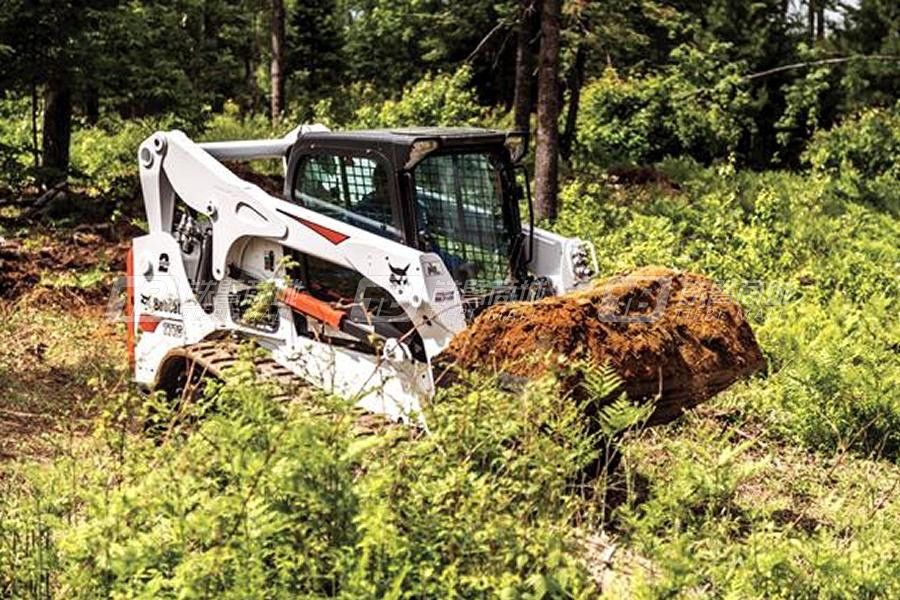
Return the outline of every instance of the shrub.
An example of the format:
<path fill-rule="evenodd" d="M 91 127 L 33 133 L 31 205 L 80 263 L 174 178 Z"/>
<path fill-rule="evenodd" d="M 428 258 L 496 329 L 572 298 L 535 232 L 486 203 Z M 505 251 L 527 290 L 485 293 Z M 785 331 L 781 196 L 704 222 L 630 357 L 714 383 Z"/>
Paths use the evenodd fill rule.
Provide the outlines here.
<path fill-rule="evenodd" d="M 662 156 L 667 150 L 666 145 L 671 143 L 663 130 L 661 121 L 664 110 L 662 94 L 658 89 L 661 81 L 657 78 L 633 80 L 623 79 L 613 70 L 607 69 L 603 77 L 585 86 L 578 119 L 577 136 L 577 154 L 580 162 L 587 164 L 596 163 L 607 165 L 622 163 L 643 163 Z"/>
<path fill-rule="evenodd" d="M 35 170 L 30 115 L 31 107 L 28 98 L 0 97 L 0 190 L 4 189 L 17 190 L 34 181 Z"/>
<path fill-rule="evenodd" d="M 850 447 L 862 453 L 895 459 L 900 456 L 900 399 L 895 392 L 900 386 L 900 369 L 896 365 L 896 340 L 900 338 L 900 327 L 893 314 L 892 302 L 879 294 L 856 306 L 838 294 L 821 304 L 798 300 L 771 312 L 757 332 L 763 345 L 773 358 L 773 374 L 756 389 L 747 390 L 740 396 L 766 424 L 768 430 L 807 447 L 828 451 Z"/>
<path fill-rule="evenodd" d="M 124 120 L 110 115 L 95 126 L 77 129 L 73 132 L 70 150 L 72 168 L 81 178 L 89 193 L 100 196 L 109 201 L 130 201 L 137 196 L 139 189 L 137 151 L 143 140 L 156 131 L 170 129 L 177 125 L 172 117 L 163 117 L 156 119 Z"/>
<path fill-rule="evenodd" d="M 241 115 L 239 106 L 232 102 L 226 102 L 223 111 L 214 115 L 205 123 L 202 133 L 198 136 L 198 140 L 205 141 L 221 141 L 275 138 L 283 137 L 291 129 L 300 123 L 294 124 L 292 120 L 286 117 L 281 125 L 273 125 L 270 118 L 266 115 L 261 113 L 246 115 Z"/>
<path fill-rule="evenodd" d="M 829 130 L 818 132 L 809 143 L 803 158 L 812 166 L 814 171 L 829 177 L 835 190 L 846 197 L 860 200 L 891 211 L 895 214 L 900 213 L 900 114 L 900 103 L 889 109 L 869 109 Z"/>
<path fill-rule="evenodd" d="M 704 162 L 726 157 L 736 149 L 741 138 L 752 126 L 748 96 L 739 86 L 739 64 L 723 64 L 715 59 L 715 49 L 708 55 L 695 50 L 682 48 L 673 54 L 681 66 L 665 72 L 638 77 L 622 77 L 613 69 L 607 69 L 602 77 L 585 86 L 578 118 L 576 142 L 576 163 L 583 168 L 621 164 L 645 164 L 655 162 L 669 156 L 688 154 Z"/>
<path fill-rule="evenodd" d="M 191 126 L 170 115 L 152 119 L 125 120 L 115 117 L 107 117 L 95 126 L 76 129 L 73 135 L 71 149 L 72 168 L 87 187 L 90 193 L 116 201 L 127 201 L 138 197 L 140 183 L 138 173 L 137 151 L 141 143 L 155 131 L 185 128 L 196 141 L 214 141 L 269 138 L 284 136 L 292 126 L 288 120 L 285 125 L 273 126 L 265 115 L 240 116 L 237 105 L 227 102 L 224 111 L 211 117 L 204 126 L 202 132 L 194 131 Z M 280 173 L 280 164 L 274 168 Z"/>
<path fill-rule="evenodd" d="M 5 473 L 0 479 L 0 598 L 50 598 L 53 590 L 51 574 L 58 570 L 59 566 L 52 538 L 53 525 L 58 525 L 51 501 L 39 491 L 35 493 L 35 485 L 20 473 Z"/>
<path fill-rule="evenodd" d="M 250 365 L 245 365 L 232 382 L 222 388 L 216 403 L 220 412 L 204 421 L 197 430 L 158 449 L 139 444 L 130 450 L 138 454 L 126 465 L 121 486 L 109 493 L 91 490 L 85 523 L 67 532 L 59 544 L 67 568 L 62 576 L 63 586 L 76 594 L 169 596 L 286 597 L 289 590 L 323 595 L 334 589 L 335 566 L 340 562 L 340 549 L 353 538 L 352 518 L 355 502 L 351 491 L 352 473 L 345 458 L 348 422 L 313 418 L 297 404 L 286 408 L 270 401 L 271 390 L 251 385 Z"/>
<path fill-rule="evenodd" d="M 585 511 L 585 503 L 574 484 L 596 452 L 577 406 L 570 402 L 560 402 L 552 380 L 530 385 L 520 397 L 499 392 L 486 381 L 467 391 L 458 388 L 437 398 L 428 416 L 431 432 L 414 444 L 404 443 L 382 450 L 360 486 L 361 510 L 355 522 L 362 536 L 357 543 L 348 590 L 351 597 L 383 597 L 401 589 L 418 597 L 474 597 L 499 594 L 506 597 L 527 597 L 544 589 L 554 596 L 565 593 L 575 597 L 588 596 L 592 588 L 574 550 L 572 520 Z"/>
<path fill-rule="evenodd" d="M 427 75 L 421 80 L 405 89 L 399 100 L 388 100 L 379 105 L 363 105 L 356 109 L 350 127 L 357 128 L 419 126 L 472 126 L 478 124 L 485 111 L 477 103 L 475 93 L 471 85 L 471 69 L 464 67 L 451 74 Z"/>

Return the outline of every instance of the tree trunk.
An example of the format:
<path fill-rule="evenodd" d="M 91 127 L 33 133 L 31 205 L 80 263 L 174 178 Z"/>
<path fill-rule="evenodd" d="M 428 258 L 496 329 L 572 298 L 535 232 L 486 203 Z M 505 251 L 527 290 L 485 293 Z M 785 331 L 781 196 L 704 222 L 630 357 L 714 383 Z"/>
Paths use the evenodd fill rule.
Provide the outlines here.
<path fill-rule="evenodd" d="M 816 4 L 816 0 L 807 0 L 808 4 L 807 9 L 808 9 L 807 20 L 807 33 L 808 39 L 811 45 L 815 40 L 815 26 Z"/>
<path fill-rule="evenodd" d="M 38 128 L 37 124 L 38 104 L 38 93 L 36 81 L 32 81 L 31 86 L 31 124 L 32 146 L 32 150 L 34 165 L 35 169 L 40 166 L 40 147 L 38 143 Z"/>
<path fill-rule="evenodd" d="M 240 96 L 243 100 L 240 104 L 243 109 L 244 114 L 251 114 L 258 111 L 259 103 L 258 86 L 256 76 L 258 67 L 262 59 L 263 53 L 261 30 L 262 24 L 259 16 L 254 13 L 250 20 L 251 28 L 248 44 L 244 58 L 244 93 Z"/>
<path fill-rule="evenodd" d="M 273 125 L 278 123 L 284 110 L 284 91 L 285 87 L 284 76 L 284 51 L 285 29 L 285 15 L 284 0 L 272 0 L 271 23 L 271 65 L 270 72 L 271 94 L 271 116 Z"/>
<path fill-rule="evenodd" d="M 515 128 L 528 134 L 530 127 L 530 117 L 533 106 L 532 87 L 532 53 L 531 48 L 532 26 L 532 13 L 534 9 L 534 0 L 521 0 L 520 5 L 521 12 L 517 26 L 517 38 L 514 95 L 514 114 Z"/>
<path fill-rule="evenodd" d="M 245 92 L 240 97 L 239 104 L 242 108 L 245 115 L 254 112 L 257 103 L 255 94 L 253 92 L 256 88 L 254 61 L 248 57 L 244 59 L 244 80 Z"/>
<path fill-rule="evenodd" d="M 541 39 L 539 67 L 537 115 L 537 142 L 535 168 L 536 216 L 541 219 L 555 220 L 558 212 L 558 187 L 559 133 L 558 127 L 559 107 L 559 87 L 558 80 L 560 41 L 561 0 L 543 0 L 541 23 Z"/>
<path fill-rule="evenodd" d="M 46 171 L 43 183 L 48 184 L 53 184 L 64 178 L 69 166 L 69 147 L 71 135 L 72 111 L 72 103 L 71 92 L 67 80 L 54 78 L 48 83 L 44 95 L 43 131 L 42 142 L 42 166 Z"/>
<path fill-rule="evenodd" d="M 571 70 L 567 86 L 569 90 L 569 101 L 566 114 L 565 127 L 560 143 L 560 154 L 566 161 L 570 158 L 576 132 L 577 119 L 580 101 L 580 93 L 584 82 L 587 54 L 583 44 L 579 44 L 575 58 L 575 62 Z"/>
<path fill-rule="evenodd" d="M 816 7 L 816 17 L 817 21 L 816 32 L 816 40 L 823 40 L 825 37 L 825 30 L 824 7 L 824 0 L 818 0 Z"/>

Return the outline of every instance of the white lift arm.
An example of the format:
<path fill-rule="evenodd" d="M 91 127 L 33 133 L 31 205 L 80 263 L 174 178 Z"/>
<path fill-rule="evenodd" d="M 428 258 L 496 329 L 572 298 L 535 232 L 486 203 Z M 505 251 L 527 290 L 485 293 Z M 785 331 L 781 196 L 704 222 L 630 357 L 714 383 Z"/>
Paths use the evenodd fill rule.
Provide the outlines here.
<path fill-rule="evenodd" d="M 440 352 L 454 335 L 466 326 L 460 295 L 451 275 L 438 255 L 419 251 L 290 202 L 274 197 L 232 173 L 209 152 L 179 131 L 154 133 L 139 148 L 143 195 L 151 234 L 172 231 L 176 198 L 208 217 L 212 225 L 212 274 L 215 280 L 224 279 L 232 250 L 239 239 L 247 237 L 262 238 L 356 271 L 389 292 L 417 327 L 429 358 Z M 276 142 L 266 141 L 241 145 L 231 142 L 211 148 L 214 153 L 236 157 L 258 156 L 275 149 Z M 135 257 L 139 273 L 152 266 L 154 257 Z"/>

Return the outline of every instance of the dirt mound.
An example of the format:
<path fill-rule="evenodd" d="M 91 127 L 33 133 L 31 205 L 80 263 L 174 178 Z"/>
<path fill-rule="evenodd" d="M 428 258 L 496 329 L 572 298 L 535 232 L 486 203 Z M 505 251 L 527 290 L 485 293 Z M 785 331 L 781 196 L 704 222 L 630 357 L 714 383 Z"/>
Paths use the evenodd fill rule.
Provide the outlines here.
<path fill-rule="evenodd" d="M 0 238 L 0 300 L 16 300 L 35 291 L 43 280 L 46 284 L 42 291 L 54 291 L 76 296 L 88 302 L 103 301 L 108 297 L 111 274 L 124 270 L 124 258 L 127 253 L 127 244 L 112 240 L 102 232 L 98 233 L 91 228 L 83 228 L 74 230 L 59 238 L 37 235 L 26 241 Z M 102 281 L 79 281 L 79 277 L 99 270 L 110 275 L 102 277 Z"/>
<path fill-rule="evenodd" d="M 440 362 L 453 363 L 464 369 L 487 369 L 532 378 L 575 359 L 612 366 L 624 380 L 624 389 L 632 400 L 657 399 L 652 423 L 666 422 L 741 379 L 765 368 L 765 360 L 740 307 L 711 281 L 700 275 L 655 267 L 646 267 L 605 280 L 589 290 L 531 303 L 511 303 L 494 306 L 480 315 L 465 331 L 458 335 L 440 357 Z M 562 384 L 574 393 L 579 394 L 578 376 L 569 376 Z"/>

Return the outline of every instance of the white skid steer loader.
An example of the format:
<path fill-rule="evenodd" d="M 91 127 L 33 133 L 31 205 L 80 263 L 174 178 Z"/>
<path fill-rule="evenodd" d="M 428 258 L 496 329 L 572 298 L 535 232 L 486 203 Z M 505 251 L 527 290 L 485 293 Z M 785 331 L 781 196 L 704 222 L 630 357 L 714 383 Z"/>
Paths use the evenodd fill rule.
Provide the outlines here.
<path fill-rule="evenodd" d="M 223 340 L 249 339 L 271 352 L 262 368 L 275 377 L 291 377 L 356 402 L 361 410 L 397 421 L 422 423 L 420 408 L 436 391 L 431 362 L 481 309 L 501 301 L 537 299 L 586 286 L 597 270 L 592 245 L 535 228 L 528 185 L 518 185 L 516 174 L 528 143 L 523 135 L 490 130 L 425 128 L 337 132 L 312 124 L 298 128 L 282 139 L 197 144 L 180 131 L 158 132 L 141 143 L 138 159 L 149 234 L 136 238 L 128 258 L 127 318 L 129 348 L 137 383 L 179 395 L 195 370 L 216 376 L 233 358 Z M 279 198 L 234 174 L 222 161 L 283 160 L 284 184 Z M 526 225 L 521 224 L 520 209 L 527 210 Z"/>

